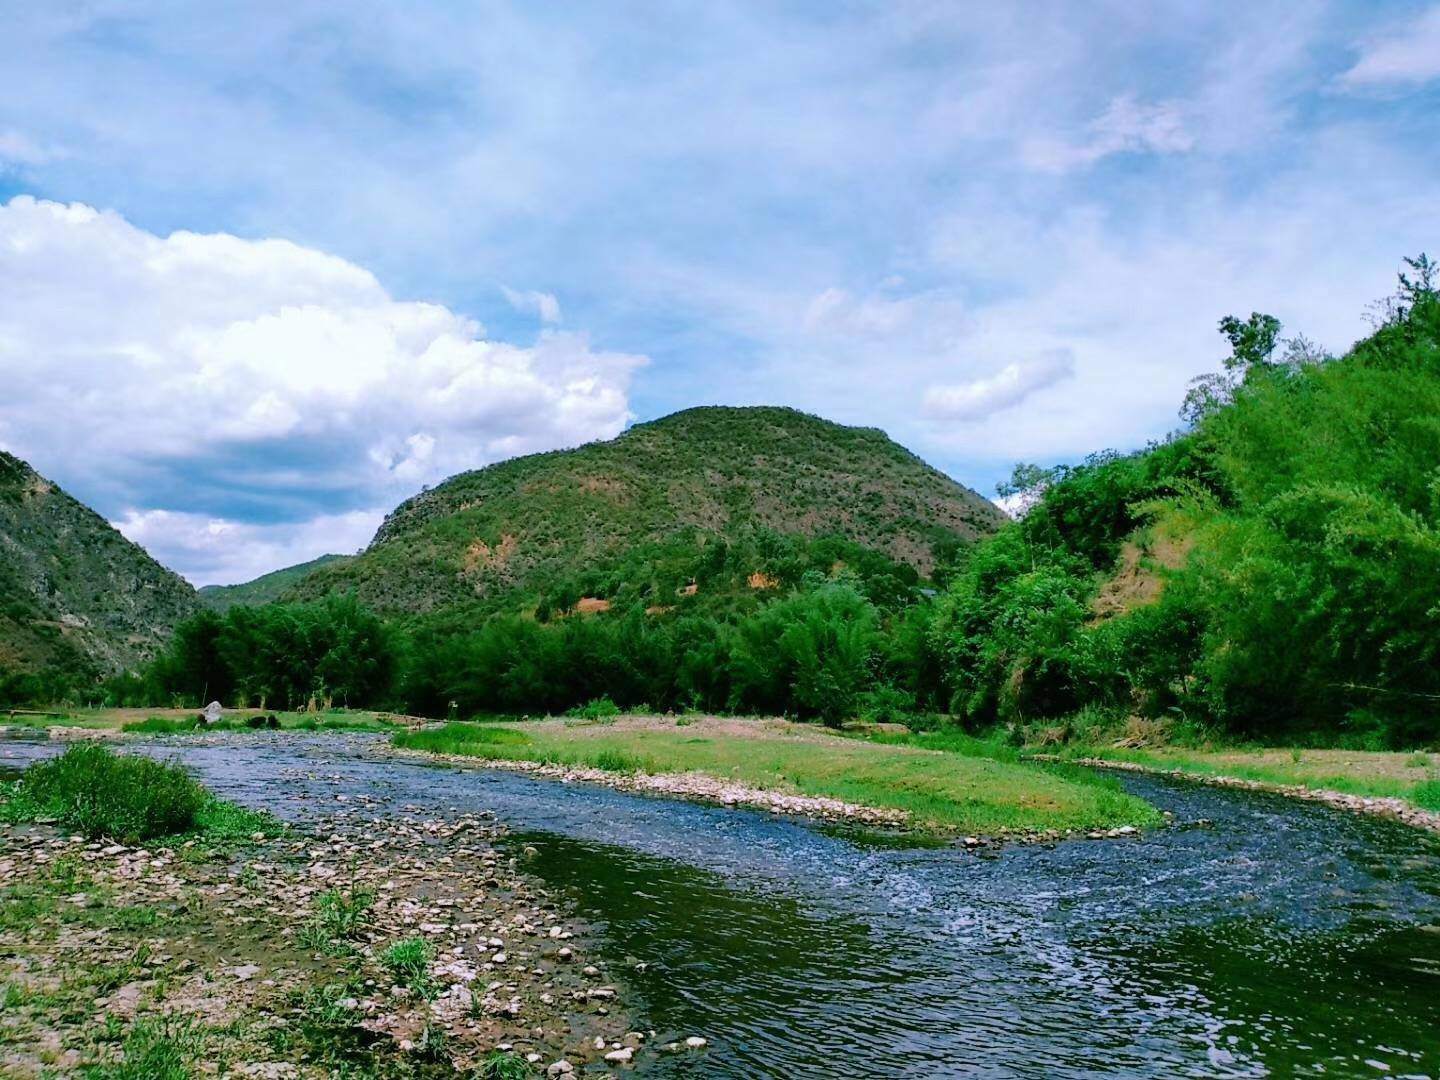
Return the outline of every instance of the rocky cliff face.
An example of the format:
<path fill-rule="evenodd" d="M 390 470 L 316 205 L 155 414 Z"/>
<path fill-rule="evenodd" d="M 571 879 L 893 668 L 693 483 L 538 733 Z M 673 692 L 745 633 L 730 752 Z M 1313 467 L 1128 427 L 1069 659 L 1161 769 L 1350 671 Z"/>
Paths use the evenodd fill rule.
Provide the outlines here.
<path fill-rule="evenodd" d="M 117 532 L 107 521 L 13 456 L 0 451 L 0 670 L 29 671 L 42 669 L 105 674 L 132 669 L 155 653 L 179 622 L 199 609 L 194 588 Z"/>

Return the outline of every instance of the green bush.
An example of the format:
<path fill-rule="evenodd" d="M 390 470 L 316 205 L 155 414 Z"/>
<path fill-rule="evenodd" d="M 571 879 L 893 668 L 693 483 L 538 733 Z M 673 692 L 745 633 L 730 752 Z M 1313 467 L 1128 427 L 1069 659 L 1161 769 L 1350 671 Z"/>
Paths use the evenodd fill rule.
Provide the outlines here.
<path fill-rule="evenodd" d="M 612 720 L 621 714 L 622 710 L 607 695 L 592 700 L 583 705 L 572 708 L 565 713 L 567 717 L 597 721 Z"/>
<path fill-rule="evenodd" d="M 96 745 L 73 745 L 56 759 L 31 765 L 21 777 L 23 795 L 43 815 L 57 818 L 61 824 L 93 838 L 106 837 L 130 843 L 186 832 L 195 827 L 198 815 L 210 797 L 181 767 L 137 756 L 122 756 Z"/>

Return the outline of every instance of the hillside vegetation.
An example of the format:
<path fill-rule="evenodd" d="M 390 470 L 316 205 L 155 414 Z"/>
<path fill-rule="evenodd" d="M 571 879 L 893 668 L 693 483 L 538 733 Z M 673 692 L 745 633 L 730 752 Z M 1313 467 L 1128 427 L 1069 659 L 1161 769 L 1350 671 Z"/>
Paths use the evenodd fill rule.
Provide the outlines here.
<path fill-rule="evenodd" d="M 400 507 L 364 556 L 308 576 L 296 592 L 355 589 L 355 596 L 209 614 L 190 621 L 144 677 L 110 684 L 105 693 L 138 702 L 216 693 L 283 706 L 318 697 L 442 716 L 575 710 L 592 716 L 641 707 L 784 715 L 836 724 L 854 718 L 994 730 L 1017 742 L 1235 738 L 1372 748 L 1440 745 L 1440 309 L 1433 266 L 1423 257 L 1408 262 L 1397 293 L 1377 307 L 1374 333 L 1334 358 L 1260 314 L 1220 321 L 1229 352 L 1220 372 L 1196 379 L 1175 435 L 1135 453 L 1101 452 L 1072 467 L 1020 466 L 1003 492 L 1027 495 L 1024 518 L 967 544 L 992 518 L 973 498 L 876 433 L 840 428 L 784 410 L 697 410 L 645 427 L 612 443 L 519 461 L 461 477 Z"/>
<path fill-rule="evenodd" d="M 206 608 L 222 612 L 236 606 L 259 606 L 280 600 L 283 595 L 312 573 L 324 566 L 347 561 L 351 557 L 335 554 L 327 554 L 311 561 L 265 574 L 248 582 L 231 585 L 209 585 L 198 589 L 199 599 Z"/>
<path fill-rule="evenodd" d="M 1281 340 L 1279 322 L 1261 314 L 1221 321 L 1231 351 L 1222 373 L 1198 379 L 1183 409 L 1190 429 L 1138 454 L 1097 454 L 1076 468 L 1018 468 L 1014 486 L 1044 492 L 1025 519 L 979 547 L 938 606 L 934 635 L 956 714 L 967 725 L 1049 723 L 1047 738 L 1064 739 L 1100 719 L 1131 715 L 1183 725 L 1211 725 L 1246 737 L 1318 739 L 1376 748 L 1440 740 L 1440 316 L 1434 266 L 1424 257 L 1408 261 L 1397 295 L 1378 306 L 1375 332 L 1337 360 L 1302 339 Z M 1153 588 L 1128 590 L 1143 602 L 1096 605 L 1118 568 L 1121 573 L 1153 576 Z"/>
<path fill-rule="evenodd" d="M 1003 518 L 991 503 L 929 466 L 876 429 L 843 427 L 790 409 L 706 407 L 689 410 L 632 428 L 616 439 L 569 450 L 517 458 L 456 477 L 403 503 L 386 519 L 369 548 L 351 562 L 326 566 L 291 589 L 290 599 L 311 600 L 328 593 L 354 591 L 364 603 L 384 613 L 423 613 L 449 607 L 488 611 L 537 604 L 564 610 L 584 597 L 613 601 L 621 591 L 656 607 L 673 603 L 679 591 L 724 560 L 727 546 L 765 547 L 771 536 L 838 537 L 926 575 L 957 546 L 993 531 Z M 764 568 L 756 563 L 742 567 L 745 577 Z"/>
<path fill-rule="evenodd" d="M 127 540 L 105 520 L 13 456 L 0 451 L 0 681 L 22 678 L 29 694 L 44 694 L 45 687 L 137 667 L 160 650 L 177 624 L 197 611 L 196 596 L 189 584 L 151 559 L 144 550 Z"/>

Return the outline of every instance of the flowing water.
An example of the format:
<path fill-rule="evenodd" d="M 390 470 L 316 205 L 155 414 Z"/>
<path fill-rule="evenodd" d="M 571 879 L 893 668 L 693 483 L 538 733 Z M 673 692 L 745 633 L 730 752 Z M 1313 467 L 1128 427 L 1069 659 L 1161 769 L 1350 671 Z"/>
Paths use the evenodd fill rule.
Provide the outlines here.
<path fill-rule="evenodd" d="M 970 852 L 773 817 L 490 771 L 377 760 L 366 738 L 247 735 L 165 742 L 163 752 L 184 758 L 217 793 L 295 820 L 348 805 L 334 796 L 370 793 L 392 811 L 492 810 L 514 830 L 509 843 L 538 849 L 528 868 L 574 896 L 586 915 L 602 923 L 608 959 L 619 968 L 642 958 L 644 969 L 627 970 L 628 1001 L 650 1028 L 709 1038 L 707 1054 L 651 1058 L 641 1071 L 656 1076 L 731 1077 L 1440 1076 L 1440 841 L 1409 828 L 1280 797 L 1125 775 L 1124 786 L 1174 814 L 1176 825 L 1132 838 Z M 5 743 L 0 764 L 19 764 L 54 747 Z"/>

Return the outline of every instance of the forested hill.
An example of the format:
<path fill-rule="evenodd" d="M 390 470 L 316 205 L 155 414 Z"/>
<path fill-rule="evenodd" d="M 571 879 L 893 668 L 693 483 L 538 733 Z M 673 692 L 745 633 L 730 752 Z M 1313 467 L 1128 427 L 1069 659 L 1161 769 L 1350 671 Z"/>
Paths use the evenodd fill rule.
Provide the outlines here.
<path fill-rule="evenodd" d="M 132 669 L 158 651 L 178 623 L 198 610 L 194 589 L 116 531 L 109 523 L 12 455 L 0 451 L 0 675 L 7 671 L 43 672 L 59 680 Z"/>
<path fill-rule="evenodd" d="M 651 601 L 664 604 L 697 573 L 704 549 L 739 545 L 763 549 L 777 536 L 837 536 L 927 575 L 939 557 L 998 528 L 1004 517 L 989 501 L 924 463 L 877 429 L 844 427 L 788 408 L 694 408 L 632 428 L 614 440 L 511 460 L 455 477 L 403 503 L 387 518 L 370 547 L 350 563 L 325 567 L 301 581 L 289 595 L 300 600 L 353 589 L 363 602 L 385 612 L 423 612 L 450 605 L 511 601 L 519 596 L 603 599 L 643 572 Z"/>
<path fill-rule="evenodd" d="M 224 611 L 236 606 L 257 606 L 275 601 L 312 573 L 324 566 L 349 560 L 349 555 L 327 554 L 305 563 L 277 570 L 247 582 L 230 585 L 208 585 L 199 589 L 199 597 L 204 606 L 217 611 Z"/>
<path fill-rule="evenodd" d="M 1100 716 L 1222 728 L 1260 738 L 1322 738 L 1356 746 L 1414 746 L 1440 741 L 1440 312 L 1435 265 L 1423 257 L 1408 261 L 1397 294 L 1378 305 L 1377 330 L 1340 358 L 1327 355 L 1302 337 L 1284 339 L 1279 321 L 1259 313 L 1220 322 L 1231 351 L 1222 371 L 1196 379 L 1182 409 L 1189 429 L 1138 454 L 1097 454 L 1078 466 L 1053 470 L 1018 468 L 1016 487 L 1042 493 L 1023 520 L 980 547 L 937 606 L 933 640 L 941 644 L 951 708 L 969 725 L 1003 722 L 1052 727 L 1056 739 Z"/>

